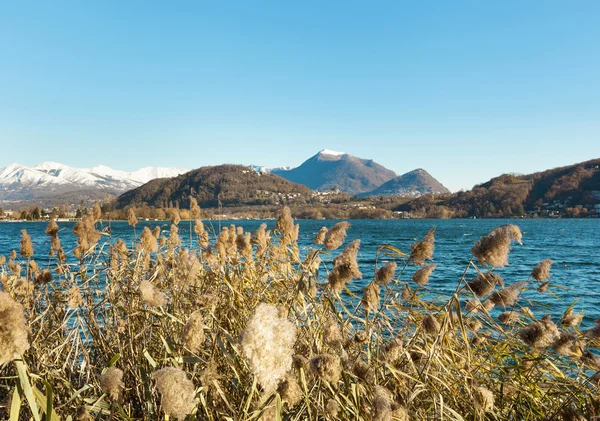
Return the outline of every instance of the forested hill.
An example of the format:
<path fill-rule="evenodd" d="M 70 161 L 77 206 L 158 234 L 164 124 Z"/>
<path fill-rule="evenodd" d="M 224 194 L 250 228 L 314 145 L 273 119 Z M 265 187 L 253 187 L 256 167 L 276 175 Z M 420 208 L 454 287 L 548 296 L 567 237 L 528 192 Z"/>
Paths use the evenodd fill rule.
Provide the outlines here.
<path fill-rule="evenodd" d="M 423 213 L 438 213 L 442 211 L 448 216 L 461 217 L 470 216 L 483 217 L 522 216 L 527 213 L 543 215 L 547 214 L 573 216 L 581 216 L 598 211 L 596 205 L 600 204 L 600 158 L 585 162 L 526 175 L 505 174 L 475 187 L 469 191 L 436 197 L 424 196 L 399 207 L 398 210 L 419 211 Z"/>
<path fill-rule="evenodd" d="M 223 206 L 252 205 L 271 205 L 300 202 L 309 199 L 312 193 L 310 189 L 302 185 L 296 184 L 276 175 L 259 173 L 244 166 L 234 165 L 220 165 L 200 168 L 172 178 L 166 178 L 153 180 L 135 189 L 123 194 L 116 199 L 116 207 L 135 206 L 147 205 L 157 207 L 164 207 L 176 205 L 185 207 L 189 206 L 189 197 L 195 197 L 201 207 L 217 207 L 219 203 Z"/>

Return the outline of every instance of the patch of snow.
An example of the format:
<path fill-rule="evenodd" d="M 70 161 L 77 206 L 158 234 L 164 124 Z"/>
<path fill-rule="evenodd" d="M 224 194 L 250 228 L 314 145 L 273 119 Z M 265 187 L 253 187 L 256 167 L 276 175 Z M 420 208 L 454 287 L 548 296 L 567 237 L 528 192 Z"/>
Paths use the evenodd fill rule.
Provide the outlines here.
<path fill-rule="evenodd" d="M 323 155 L 338 156 L 346 155 L 346 153 L 344 152 L 339 152 L 327 149 L 324 149 L 320 151 L 319 154 Z"/>

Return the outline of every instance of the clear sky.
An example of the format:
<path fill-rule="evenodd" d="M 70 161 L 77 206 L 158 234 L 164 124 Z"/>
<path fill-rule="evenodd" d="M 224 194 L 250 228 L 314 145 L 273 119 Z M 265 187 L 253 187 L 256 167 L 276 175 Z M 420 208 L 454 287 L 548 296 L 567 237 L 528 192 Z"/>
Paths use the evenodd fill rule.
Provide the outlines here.
<path fill-rule="evenodd" d="M 15 161 L 29 166 L 41 161 L 54 161 L 82 167 L 102 164 L 129 171 L 145 166 L 170 166 L 188 168 L 229 162 L 270 166 L 297 165 L 325 147 L 374 160 L 401 174 L 421 166 L 453 190 L 469 187 L 505 172 L 530 172 L 600 157 L 600 1 L 529 0 L 525 1 L 279 1 L 65 1 L 0 1 L 0 167 Z"/>

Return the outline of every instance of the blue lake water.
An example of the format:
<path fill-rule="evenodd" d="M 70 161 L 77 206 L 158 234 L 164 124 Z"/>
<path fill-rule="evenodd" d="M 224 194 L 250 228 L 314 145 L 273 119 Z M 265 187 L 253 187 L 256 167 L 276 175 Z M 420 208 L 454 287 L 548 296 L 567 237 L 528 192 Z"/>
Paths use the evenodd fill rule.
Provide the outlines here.
<path fill-rule="evenodd" d="M 574 300 L 579 299 L 575 307 L 576 311 L 585 311 L 584 325 L 589 326 L 600 316 L 600 219 L 538 219 L 506 220 L 350 220 L 351 226 L 345 244 L 355 239 L 361 239 L 359 262 L 364 279 L 352 282 L 351 289 L 357 292 L 372 279 L 375 267 L 377 245 L 389 244 L 405 252 L 409 252 L 411 243 L 423 237 L 431 227 L 436 227 L 434 262 L 439 265 L 430 277 L 429 289 L 442 297 L 453 293 L 471 257 L 470 249 L 477 239 L 499 225 L 510 223 L 518 225 L 523 233 L 523 245 L 514 244 L 509 260 L 511 265 L 497 270 L 507 284 L 526 280 L 532 269 L 541 259 L 549 258 L 554 261 L 551 279 L 552 285 L 549 290 L 557 296 L 530 291 L 524 292 L 524 298 L 536 301 L 529 305 L 539 317 L 550 312 L 557 322 L 562 313 Z M 0 223 L 0 255 L 7 255 L 15 248 L 18 252 L 21 229 L 26 228 L 33 240 L 35 252 L 34 258 L 41 266 L 48 263 L 49 240 L 45 233 L 46 223 L 25 222 L 21 223 Z M 311 246 L 314 236 L 322 226 L 332 227 L 338 221 L 300 220 L 300 245 L 305 250 Z M 66 252 L 75 248 L 75 239 L 72 233 L 74 222 L 59 222 L 61 242 Z M 111 222 L 113 237 L 131 241 L 134 232 L 126 222 Z M 253 232 L 263 222 L 272 228 L 276 221 L 251 221 L 222 221 L 221 226 L 228 226 L 231 222 Z M 179 234 L 185 245 L 189 240 L 189 225 L 187 221 L 181 221 Z M 167 222 L 140 222 L 137 227 L 138 235 L 145 224 L 151 227 L 159 225 L 167 231 L 171 225 Z M 218 232 L 219 221 L 205 221 L 206 228 Z M 409 266 L 403 276 L 403 280 L 409 280 L 416 268 Z M 324 258 L 326 262 L 339 253 L 341 249 Z M 470 268 L 468 280 L 475 275 L 475 270 Z M 379 263 L 390 259 L 380 256 Z"/>

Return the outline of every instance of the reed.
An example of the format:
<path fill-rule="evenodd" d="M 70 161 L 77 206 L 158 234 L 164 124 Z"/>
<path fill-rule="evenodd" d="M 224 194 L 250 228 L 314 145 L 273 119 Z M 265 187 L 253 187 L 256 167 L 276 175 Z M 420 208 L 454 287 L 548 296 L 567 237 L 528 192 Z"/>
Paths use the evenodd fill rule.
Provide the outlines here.
<path fill-rule="evenodd" d="M 101 242 L 94 213 L 74 229 L 79 239 L 74 259 L 67 259 L 58 239 L 59 227 L 51 221 L 46 232 L 52 240 L 52 264 L 45 269 L 30 263 L 35 254 L 26 231 L 21 240 L 21 261 L 16 252 L 0 262 L 0 418 L 14 420 L 129 420 L 138 419 L 223 420 L 439 420 L 560 420 L 589 419 L 600 414 L 598 383 L 600 326 L 580 331 L 582 316 L 569 306 L 560 321 L 530 310 L 533 305 L 523 298 L 523 290 L 537 291 L 540 283 L 550 278 L 550 260 L 533 266 L 530 278 L 505 284 L 501 276 L 513 243 L 522 241 L 516 226 L 501 226 L 477 242 L 459 279 L 453 294 L 441 299 L 428 281 L 434 270 L 434 230 L 428 232 L 405 253 L 387 244 L 378 248 L 376 275 L 358 296 L 347 287 L 362 276 L 357 264 L 360 240 L 344 245 L 348 222 L 321 230 L 312 249 L 300 251 L 297 226 L 286 208 L 272 233 L 262 224 L 253 235 L 231 225 L 212 238 L 198 219 L 200 209 L 192 202 L 196 239 L 184 248 L 178 235 L 179 213 L 173 213 L 171 230 L 165 234 L 145 228 L 132 246 L 118 239 Z M 138 220 L 129 218 L 133 230 Z"/>

